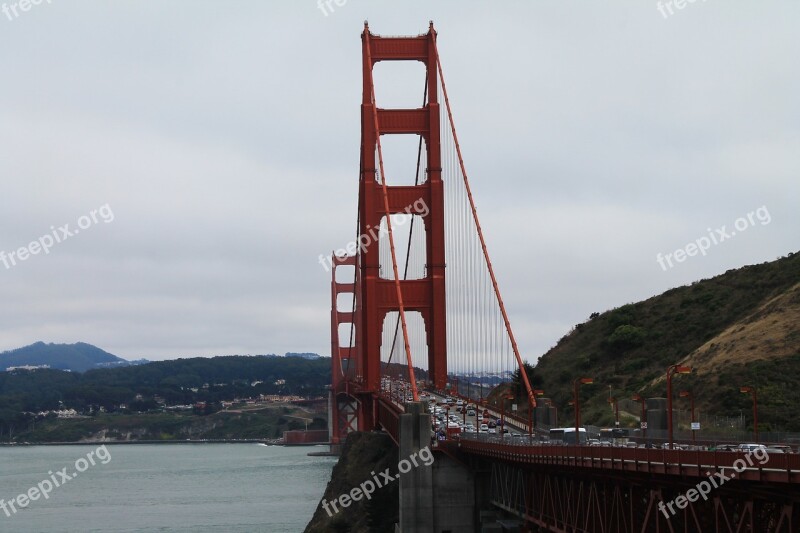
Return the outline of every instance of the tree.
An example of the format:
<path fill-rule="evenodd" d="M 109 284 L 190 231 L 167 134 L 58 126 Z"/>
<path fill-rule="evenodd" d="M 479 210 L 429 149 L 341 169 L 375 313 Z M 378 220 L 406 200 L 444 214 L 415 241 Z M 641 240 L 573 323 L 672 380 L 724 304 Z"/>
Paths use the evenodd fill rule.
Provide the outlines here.
<path fill-rule="evenodd" d="M 527 398 L 527 392 L 525 388 L 524 382 L 522 379 L 522 375 L 519 368 L 517 368 L 512 375 L 512 381 L 514 393 L 517 398 Z M 528 378 L 531 388 L 535 388 L 535 383 L 542 381 L 534 375 L 535 370 L 534 366 L 526 362 L 523 362 L 523 367 Z M 527 404 L 527 402 L 520 401 L 521 404 Z"/>
<path fill-rule="evenodd" d="M 640 346 L 644 343 L 646 336 L 645 329 L 627 324 L 618 326 L 608 338 L 608 345 L 612 350 L 625 351 Z"/>

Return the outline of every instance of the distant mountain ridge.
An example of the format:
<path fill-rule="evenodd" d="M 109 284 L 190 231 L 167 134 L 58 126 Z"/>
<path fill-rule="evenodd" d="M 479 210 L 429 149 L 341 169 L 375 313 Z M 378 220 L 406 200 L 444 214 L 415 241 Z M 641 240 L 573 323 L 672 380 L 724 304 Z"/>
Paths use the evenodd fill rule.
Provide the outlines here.
<path fill-rule="evenodd" d="M 91 369 L 128 366 L 146 363 L 146 360 L 128 361 L 87 343 L 64 344 L 46 343 L 40 341 L 30 345 L 0 353 L 0 370 L 3 371 L 10 367 L 37 366 L 47 366 L 52 369 L 67 370 L 78 372 L 84 372 Z"/>
<path fill-rule="evenodd" d="M 126 360 L 90 344 L 82 342 L 70 344 L 45 343 L 40 341 L 30 345 L 0 353 L 0 372 L 9 368 L 20 367 L 47 367 L 51 369 L 81 372 L 94 369 L 132 366 L 150 363 L 147 359 L 131 360 Z M 315 360 L 324 357 L 315 353 L 301 353 L 287 352 L 284 357 L 292 357 L 309 360 Z M 260 357 L 282 357 L 274 354 L 268 354 Z"/>

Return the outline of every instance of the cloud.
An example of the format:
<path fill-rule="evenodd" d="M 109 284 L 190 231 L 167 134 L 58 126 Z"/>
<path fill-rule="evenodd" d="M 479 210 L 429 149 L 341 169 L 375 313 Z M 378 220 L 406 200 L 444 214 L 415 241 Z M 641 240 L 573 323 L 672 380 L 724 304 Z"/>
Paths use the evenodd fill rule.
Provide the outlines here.
<path fill-rule="evenodd" d="M 589 314 L 746 264 L 761 262 L 797 250 L 800 128 L 800 72 L 794 17 L 800 7 L 789 1 L 768 5 L 697 4 L 664 20 L 652 2 L 622 6 L 562 2 L 557 5 L 420 2 L 381 4 L 352 0 L 325 18 L 312 1 L 262 4 L 195 1 L 158 5 L 123 0 L 112 5 L 52 3 L 0 24 L 0 60 L 6 82 L 0 88 L 0 250 L 11 251 L 107 202 L 117 217 L 11 270 L 0 269 L 0 350 L 40 340 L 56 342 L 88 341 L 123 357 L 171 358 L 176 356 L 329 350 L 329 279 L 316 258 L 354 238 L 357 197 L 362 20 L 378 34 L 419 34 L 434 20 L 459 134 L 492 257 L 523 352 L 533 360 Z M 665 273 L 655 261 L 656 253 L 670 251 L 764 204 L 774 221 Z M 404 73 L 385 69 L 381 95 L 404 98 Z"/>

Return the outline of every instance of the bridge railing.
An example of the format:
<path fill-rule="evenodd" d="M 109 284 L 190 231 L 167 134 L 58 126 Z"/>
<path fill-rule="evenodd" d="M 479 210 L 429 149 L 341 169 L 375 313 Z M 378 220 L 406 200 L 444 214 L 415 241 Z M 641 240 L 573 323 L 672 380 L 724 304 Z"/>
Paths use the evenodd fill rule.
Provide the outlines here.
<path fill-rule="evenodd" d="M 376 397 L 376 404 L 377 420 L 383 428 L 392 438 L 397 444 L 399 441 L 399 418 L 404 410 L 401 406 L 397 405 L 391 398 L 381 394 Z"/>
<path fill-rule="evenodd" d="M 716 471 L 730 472 L 737 479 L 760 481 L 764 480 L 800 484 L 800 454 L 771 454 L 757 455 L 753 453 L 691 450 L 670 450 L 616 447 L 602 447 L 546 444 L 534 444 L 525 437 L 514 437 L 479 434 L 464 434 L 456 446 L 461 452 L 489 457 L 514 463 L 545 465 L 582 468 L 605 469 L 691 476 L 704 478 Z"/>

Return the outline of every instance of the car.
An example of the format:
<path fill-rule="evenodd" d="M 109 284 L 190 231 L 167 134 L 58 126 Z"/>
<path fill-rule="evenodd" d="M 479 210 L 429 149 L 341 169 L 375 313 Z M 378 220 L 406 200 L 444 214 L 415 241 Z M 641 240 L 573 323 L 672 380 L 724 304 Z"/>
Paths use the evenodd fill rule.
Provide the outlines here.
<path fill-rule="evenodd" d="M 496 427 L 497 425 L 494 420 L 490 420 L 488 424 L 488 427 L 491 429 Z"/>
<path fill-rule="evenodd" d="M 597 439 L 589 439 L 586 441 L 586 445 L 591 446 L 600 446 L 601 444 L 601 442 Z"/>
<path fill-rule="evenodd" d="M 476 413 L 474 409 L 468 409 L 467 411 L 467 415 L 470 416 L 476 416 Z"/>
<path fill-rule="evenodd" d="M 496 428 L 492 427 L 489 427 L 488 432 L 488 433 L 492 434 L 496 434 Z"/>
<path fill-rule="evenodd" d="M 794 453 L 792 447 L 788 445 L 773 445 L 769 447 L 769 448 L 778 450 L 783 453 Z"/>
<path fill-rule="evenodd" d="M 747 444 L 739 444 L 738 449 L 737 447 L 738 451 L 740 451 L 751 452 L 757 449 L 765 450 L 766 446 L 759 444 L 745 443 Z"/>
<path fill-rule="evenodd" d="M 787 453 L 785 450 L 775 446 L 767 446 L 769 447 L 765 447 L 765 451 L 769 454 L 782 454 Z"/>
<path fill-rule="evenodd" d="M 489 428 L 487 424 L 483 423 L 479 426 L 479 431 L 482 432 L 488 432 L 489 430 Z"/>

